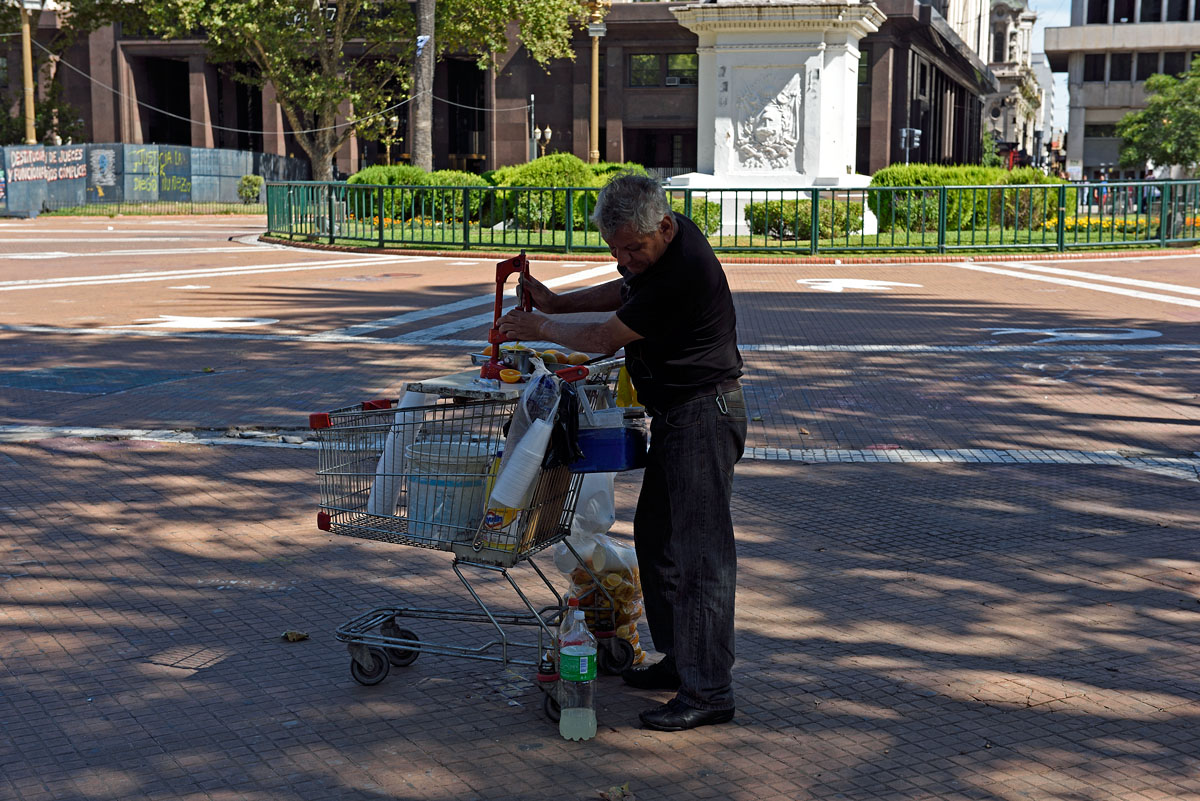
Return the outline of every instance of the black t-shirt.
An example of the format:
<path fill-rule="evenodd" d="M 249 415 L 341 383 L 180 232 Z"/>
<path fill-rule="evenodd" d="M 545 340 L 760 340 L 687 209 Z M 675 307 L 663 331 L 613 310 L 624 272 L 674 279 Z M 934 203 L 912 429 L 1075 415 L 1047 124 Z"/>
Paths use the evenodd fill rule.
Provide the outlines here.
<path fill-rule="evenodd" d="M 642 403 L 650 407 L 664 409 L 695 393 L 697 389 L 741 376 L 742 361 L 736 341 L 736 315 L 725 274 L 705 236 L 690 219 L 675 213 L 676 234 L 660 259 L 639 276 L 625 273 L 621 292 L 623 304 L 616 313 L 621 322 L 644 338 L 625 345 L 627 368 Z"/>

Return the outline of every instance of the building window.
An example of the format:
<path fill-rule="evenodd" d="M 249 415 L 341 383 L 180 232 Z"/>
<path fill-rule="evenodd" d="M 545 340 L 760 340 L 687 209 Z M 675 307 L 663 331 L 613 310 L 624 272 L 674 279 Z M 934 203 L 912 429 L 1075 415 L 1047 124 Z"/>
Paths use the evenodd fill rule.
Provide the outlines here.
<path fill-rule="evenodd" d="M 1105 78 L 1105 54 L 1087 54 L 1084 58 L 1084 73 L 1083 78 L 1084 82 L 1104 82 Z"/>
<path fill-rule="evenodd" d="M 1152 75 L 1158 73 L 1159 69 L 1159 53 L 1142 52 L 1137 55 L 1136 78 L 1137 81 L 1145 81 Z"/>
<path fill-rule="evenodd" d="M 1084 127 L 1084 134 L 1085 138 L 1111 138 L 1116 137 L 1116 128 L 1115 124 L 1086 124 Z"/>
<path fill-rule="evenodd" d="M 632 54 L 630 58 L 630 86 L 661 86 L 661 56 L 657 54 Z"/>
<path fill-rule="evenodd" d="M 871 112 L 872 92 L 870 62 L 870 52 L 869 47 L 861 48 L 857 74 L 857 120 L 860 126 L 865 125 L 869 127 Z"/>
<path fill-rule="evenodd" d="M 992 54 L 992 63 L 1000 63 L 1006 61 L 1006 41 L 1004 31 L 998 31 L 993 35 Z"/>
<path fill-rule="evenodd" d="M 629 64 L 630 86 L 639 87 L 680 86 L 696 86 L 698 82 L 698 56 L 694 53 L 679 53 L 675 54 L 631 54 Z"/>
<path fill-rule="evenodd" d="M 1167 7 L 1166 21 L 1188 21 L 1188 16 L 1187 0 L 1167 0 Z"/>
<path fill-rule="evenodd" d="M 1108 0 L 1088 0 L 1086 24 L 1107 24 L 1109 7 Z M 1195 1 L 1200 5 L 1200 0 Z"/>
<path fill-rule="evenodd" d="M 1134 0 L 1114 0 L 1112 22 L 1115 23 L 1130 23 L 1135 21 L 1134 16 Z M 1161 0 L 1152 0 L 1152 2 L 1161 2 Z"/>
<path fill-rule="evenodd" d="M 1186 53 L 1181 51 L 1172 51 L 1163 54 L 1163 66 L 1162 73 L 1169 75 L 1174 76 L 1186 71 L 1187 67 L 1186 62 Z"/>
<path fill-rule="evenodd" d="M 667 85 L 695 86 L 698 82 L 698 55 L 694 53 L 686 53 L 682 54 L 667 54 L 667 70 L 666 81 Z"/>
<path fill-rule="evenodd" d="M 1162 0 L 1142 0 L 1141 5 L 1140 22 L 1159 22 L 1162 18 Z"/>
<path fill-rule="evenodd" d="M 857 82 L 859 86 L 870 85 L 870 46 L 860 47 L 860 53 L 857 70 Z"/>
<path fill-rule="evenodd" d="M 1130 81 L 1132 76 L 1132 53 L 1114 53 L 1110 55 L 1109 82 Z"/>

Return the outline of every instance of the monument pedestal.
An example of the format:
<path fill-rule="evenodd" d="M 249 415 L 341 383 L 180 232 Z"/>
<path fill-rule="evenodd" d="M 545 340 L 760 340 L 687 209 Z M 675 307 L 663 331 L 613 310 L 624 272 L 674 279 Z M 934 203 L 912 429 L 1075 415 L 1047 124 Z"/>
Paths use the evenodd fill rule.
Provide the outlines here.
<path fill-rule="evenodd" d="M 698 34 L 698 69 L 697 172 L 674 177 L 670 186 L 709 189 L 860 187 L 869 183 L 869 177 L 855 174 L 859 39 L 879 29 L 886 16 L 872 3 L 822 2 L 818 0 L 720 0 L 671 8 L 681 25 Z M 740 218 L 741 209 L 728 209 L 724 217 Z"/>

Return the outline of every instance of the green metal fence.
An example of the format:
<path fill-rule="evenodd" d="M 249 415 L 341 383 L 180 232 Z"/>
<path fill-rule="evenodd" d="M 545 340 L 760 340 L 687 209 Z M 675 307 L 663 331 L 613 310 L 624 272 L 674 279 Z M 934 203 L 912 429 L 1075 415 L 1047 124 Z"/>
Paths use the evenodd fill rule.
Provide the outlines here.
<path fill-rule="evenodd" d="M 762 189 L 700 189 L 665 187 L 673 208 L 697 222 L 717 251 L 803 254 L 892 252 L 939 253 L 962 251 L 1044 250 L 1060 252 L 1077 248 L 1165 245 L 1200 241 L 1200 181 L 1131 181 L 1123 182 L 991 186 Z M 608 250 L 590 219 L 598 189 L 351 185 L 343 183 L 267 183 L 267 226 L 269 235 L 334 244 L 388 246 L 429 246 L 467 250 L 474 248 L 520 248 L 569 252 Z"/>

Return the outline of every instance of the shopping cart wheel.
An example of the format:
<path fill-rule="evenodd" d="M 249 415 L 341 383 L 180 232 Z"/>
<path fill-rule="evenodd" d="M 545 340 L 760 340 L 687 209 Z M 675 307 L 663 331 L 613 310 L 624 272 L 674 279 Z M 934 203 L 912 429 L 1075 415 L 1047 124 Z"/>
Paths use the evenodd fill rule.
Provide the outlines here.
<path fill-rule="evenodd" d="M 390 668 L 389 660 L 385 652 L 377 647 L 370 647 L 367 651 L 366 661 L 370 663 L 369 669 L 362 666 L 357 659 L 351 657 L 350 671 L 353 678 L 359 683 L 366 686 L 378 684 L 388 675 Z"/>
<path fill-rule="evenodd" d="M 561 712 L 560 705 L 556 699 L 548 694 L 544 696 L 543 706 L 543 710 L 548 719 L 555 723 L 560 722 Z"/>
<path fill-rule="evenodd" d="M 631 643 L 619 637 L 612 637 L 607 643 L 598 649 L 597 667 L 599 671 L 607 675 L 616 675 L 632 666 L 635 655 L 634 649 Z"/>
<path fill-rule="evenodd" d="M 410 665 L 419 657 L 419 647 L 390 646 L 385 649 L 388 660 L 392 666 L 403 667 Z M 390 618 L 380 625 L 380 632 L 383 636 L 396 639 L 419 641 L 417 634 L 412 630 L 400 627 L 394 618 Z"/>

